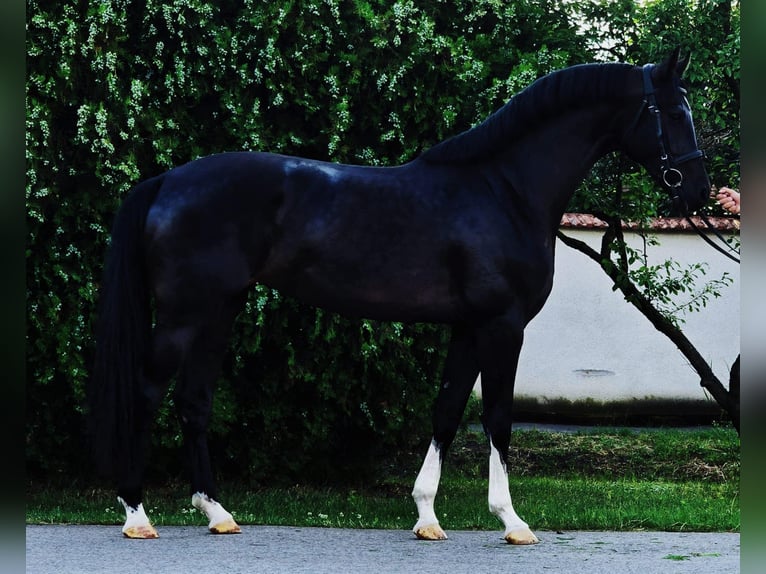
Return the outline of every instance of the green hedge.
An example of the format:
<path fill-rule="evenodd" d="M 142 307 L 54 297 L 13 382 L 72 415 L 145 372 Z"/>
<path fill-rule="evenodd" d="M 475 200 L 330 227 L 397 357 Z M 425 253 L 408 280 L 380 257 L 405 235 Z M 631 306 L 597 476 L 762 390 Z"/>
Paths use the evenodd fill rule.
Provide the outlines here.
<path fill-rule="evenodd" d="M 261 1 L 139 0 L 29 0 L 27 7 L 27 316 L 27 457 L 30 470 L 46 474 L 89 472 L 83 441 L 83 395 L 93 348 L 92 326 L 102 262 L 112 218 L 124 194 L 137 181 L 197 157 L 227 150 L 265 150 L 352 163 L 388 165 L 407 161 L 428 146 L 479 121 L 538 76 L 561 67 L 595 59 L 595 51 L 578 35 L 572 11 L 581 9 L 580 3 L 474 0 L 461 2 L 345 0 Z M 413 437 L 428 440 L 430 409 L 447 333 L 440 327 L 348 320 L 301 305 L 265 288 L 257 288 L 238 322 L 217 397 L 211 433 L 219 468 L 262 477 L 274 472 L 305 476 L 330 476 L 340 460 L 365 460 L 363 454 L 412 446 Z M 170 404 L 162 409 L 155 437 L 155 470 L 162 473 L 178 468 L 170 449 L 181 442 Z M 662 45 L 643 61 L 664 55 Z"/>

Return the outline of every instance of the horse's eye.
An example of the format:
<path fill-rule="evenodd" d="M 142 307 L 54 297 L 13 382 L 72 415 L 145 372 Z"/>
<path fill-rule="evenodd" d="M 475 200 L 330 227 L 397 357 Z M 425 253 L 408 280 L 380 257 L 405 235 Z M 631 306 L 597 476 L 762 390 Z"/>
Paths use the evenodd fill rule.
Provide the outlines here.
<path fill-rule="evenodd" d="M 684 119 L 685 117 L 685 113 L 683 109 L 673 109 L 668 112 L 668 115 L 672 121 L 680 121 Z"/>

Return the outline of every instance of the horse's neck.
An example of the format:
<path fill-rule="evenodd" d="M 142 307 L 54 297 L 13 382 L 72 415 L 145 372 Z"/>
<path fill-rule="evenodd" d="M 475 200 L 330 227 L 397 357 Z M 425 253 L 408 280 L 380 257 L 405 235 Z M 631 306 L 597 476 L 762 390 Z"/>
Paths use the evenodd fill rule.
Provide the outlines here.
<path fill-rule="evenodd" d="M 502 175 L 497 179 L 504 182 L 507 187 L 506 192 L 524 201 L 542 218 L 558 222 L 574 192 L 598 159 L 615 148 L 616 138 L 614 116 L 616 110 L 598 111 L 583 109 L 573 111 L 529 133 L 497 157 L 491 168 Z"/>

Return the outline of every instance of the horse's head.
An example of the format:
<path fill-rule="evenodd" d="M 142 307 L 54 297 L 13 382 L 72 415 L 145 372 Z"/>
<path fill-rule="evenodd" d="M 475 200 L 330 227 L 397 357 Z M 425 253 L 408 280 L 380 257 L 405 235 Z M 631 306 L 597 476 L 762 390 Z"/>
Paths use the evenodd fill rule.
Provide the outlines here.
<path fill-rule="evenodd" d="M 681 77 L 689 61 L 689 55 L 679 61 L 680 48 L 676 49 L 668 58 L 658 65 L 648 64 L 642 68 L 643 105 L 628 127 L 623 138 L 623 152 L 643 165 L 647 170 L 670 194 L 676 207 L 684 214 L 691 213 L 705 204 L 710 194 L 710 183 L 704 164 L 702 152 L 698 149 L 691 111 Z"/>

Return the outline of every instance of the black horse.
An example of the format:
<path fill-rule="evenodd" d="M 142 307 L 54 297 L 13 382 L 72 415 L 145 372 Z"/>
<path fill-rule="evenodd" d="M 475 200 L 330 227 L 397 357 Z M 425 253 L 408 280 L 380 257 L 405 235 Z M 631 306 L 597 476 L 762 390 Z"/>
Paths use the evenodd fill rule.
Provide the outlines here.
<path fill-rule="evenodd" d="M 482 374 L 483 420 L 490 447 L 489 509 L 503 521 L 507 542 L 524 544 L 538 541 L 512 507 L 506 464 L 510 438 L 514 382 L 525 326 L 540 311 L 552 287 L 556 230 L 571 195 L 598 158 L 617 149 L 642 165 L 671 195 L 681 212 L 695 211 L 708 199 L 710 188 L 681 77 L 688 62 L 676 50 L 660 65 L 586 64 L 561 70 L 539 79 L 478 126 L 432 147 L 406 165 L 388 168 L 343 165 L 266 153 L 227 153 L 203 157 L 136 185 L 116 217 L 102 289 L 91 411 L 97 453 L 118 478 L 118 495 L 128 514 L 123 533 L 130 537 L 157 537 L 142 507 L 142 476 L 152 420 L 170 379 L 177 373 L 175 400 L 191 465 L 192 503 L 208 515 L 211 532 L 239 532 L 239 526 L 218 502 L 210 466 L 206 436 L 213 391 L 233 320 L 243 307 L 248 289 L 255 283 L 266 284 L 302 301 L 350 316 L 407 322 L 434 322 L 452 325 L 451 339 L 433 416 L 433 439 L 412 492 L 420 515 L 413 532 L 421 539 L 446 538 L 433 509 L 443 458 L 451 443 L 478 373 Z"/>

